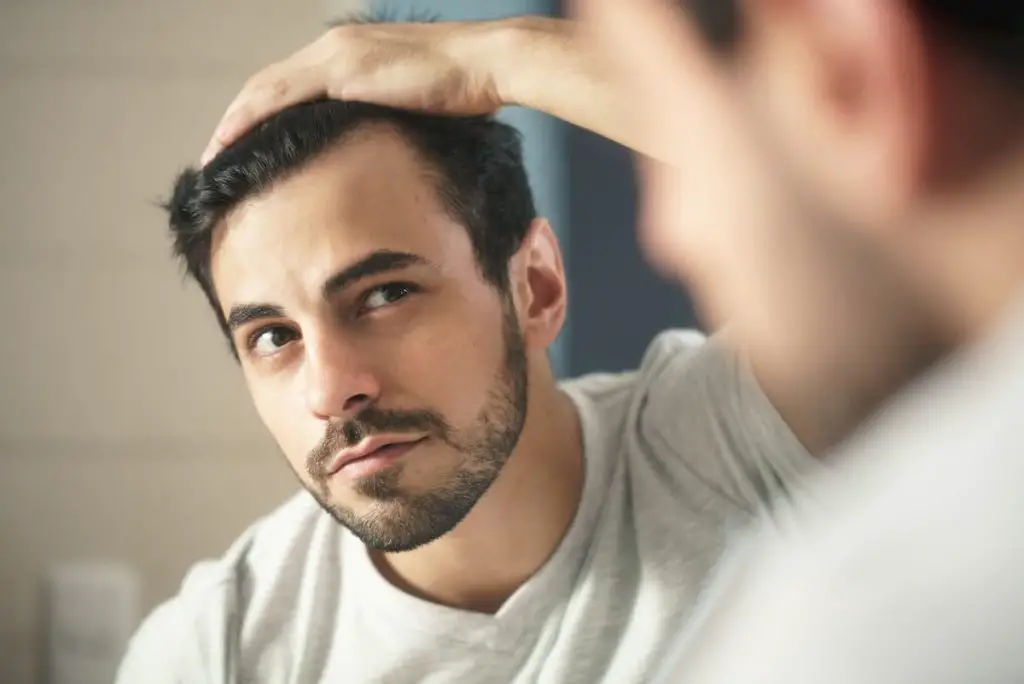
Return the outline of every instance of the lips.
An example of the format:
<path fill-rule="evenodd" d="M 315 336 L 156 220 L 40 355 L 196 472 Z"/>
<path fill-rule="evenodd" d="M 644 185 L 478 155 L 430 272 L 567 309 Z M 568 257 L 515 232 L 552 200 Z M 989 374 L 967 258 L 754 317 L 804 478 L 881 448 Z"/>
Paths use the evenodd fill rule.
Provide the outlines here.
<path fill-rule="evenodd" d="M 327 473 L 333 475 L 351 463 L 371 458 L 379 454 L 385 447 L 410 445 L 425 440 L 426 436 L 396 435 L 376 435 L 363 439 L 359 444 L 341 450 L 330 463 Z"/>

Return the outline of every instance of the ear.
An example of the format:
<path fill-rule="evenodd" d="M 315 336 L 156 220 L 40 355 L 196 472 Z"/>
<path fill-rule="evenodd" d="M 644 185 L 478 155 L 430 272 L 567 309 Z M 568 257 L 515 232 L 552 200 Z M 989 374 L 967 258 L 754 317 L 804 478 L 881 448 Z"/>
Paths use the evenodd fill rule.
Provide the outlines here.
<path fill-rule="evenodd" d="M 745 33 L 741 58 L 749 68 L 744 71 L 757 114 L 770 125 L 769 138 L 780 147 L 804 185 L 813 188 L 842 215 L 857 223 L 883 223 L 906 210 L 925 185 L 930 120 L 926 37 L 911 2 L 903 0 L 762 0 L 746 2 Z"/>
<path fill-rule="evenodd" d="M 510 263 L 510 282 L 525 342 L 529 348 L 545 349 L 556 339 L 565 321 L 567 295 L 564 268 L 558 241 L 550 224 L 546 219 L 536 218 L 532 222 L 520 247 Z"/>

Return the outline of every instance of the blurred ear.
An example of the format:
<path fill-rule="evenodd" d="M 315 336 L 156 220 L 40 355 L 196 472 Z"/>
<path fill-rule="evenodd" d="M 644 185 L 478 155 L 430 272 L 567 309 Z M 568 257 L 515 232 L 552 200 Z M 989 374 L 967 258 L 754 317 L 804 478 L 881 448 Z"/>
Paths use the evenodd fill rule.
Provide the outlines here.
<path fill-rule="evenodd" d="M 525 341 L 529 348 L 545 349 L 556 339 L 565 321 L 567 296 L 565 276 L 560 248 L 552 227 L 546 219 L 536 218 L 531 224 L 521 245 L 510 264 L 510 279 L 516 306 Z"/>
<path fill-rule="evenodd" d="M 790 162 L 804 185 L 813 189 L 843 215 L 856 223 L 882 223 L 905 211 L 925 184 L 930 123 L 926 38 L 911 3 L 901 0 L 749 0 L 744 3 L 744 33 L 739 54 L 743 81 L 752 97 L 755 112 L 768 126 L 768 136 Z"/>

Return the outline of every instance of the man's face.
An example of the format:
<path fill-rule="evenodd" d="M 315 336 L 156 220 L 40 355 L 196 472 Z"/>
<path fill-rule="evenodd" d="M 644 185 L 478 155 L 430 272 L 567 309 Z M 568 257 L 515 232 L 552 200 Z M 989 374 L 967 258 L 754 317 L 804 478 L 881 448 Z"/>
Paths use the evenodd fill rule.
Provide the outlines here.
<path fill-rule="evenodd" d="M 526 413 L 527 355 L 514 304 L 481 277 L 467 232 L 443 210 L 422 163 L 393 131 L 379 127 L 362 130 L 303 170 L 233 210 L 216 232 L 212 253 L 213 281 L 256 407 L 303 485 L 331 514 L 372 548 L 388 551 L 408 550 L 445 534 L 463 518 L 496 477 L 518 441 Z"/>

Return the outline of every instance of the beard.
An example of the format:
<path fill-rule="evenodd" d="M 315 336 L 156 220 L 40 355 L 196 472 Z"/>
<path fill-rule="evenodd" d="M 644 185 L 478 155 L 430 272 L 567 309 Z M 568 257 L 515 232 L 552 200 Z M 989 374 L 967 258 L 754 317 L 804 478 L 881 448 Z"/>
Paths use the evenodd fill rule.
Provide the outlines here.
<path fill-rule="evenodd" d="M 455 528 L 468 514 L 497 478 L 519 440 L 527 413 L 527 362 L 525 344 L 510 297 L 503 306 L 504 360 L 482 409 L 468 428 L 455 429 L 439 414 L 429 411 L 386 411 L 370 405 L 351 420 L 329 424 L 324 438 L 307 459 L 311 484 L 302 484 L 325 510 L 371 549 L 384 552 L 408 551 L 433 541 Z M 401 484 L 404 464 L 400 463 L 357 480 L 353 488 L 357 494 L 373 501 L 368 512 L 358 513 L 350 507 L 331 502 L 324 467 L 339 449 L 357 444 L 367 436 L 384 432 L 407 432 L 424 433 L 446 445 L 461 457 L 457 470 L 445 483 L 427 492 L 410 493 Z"/>

